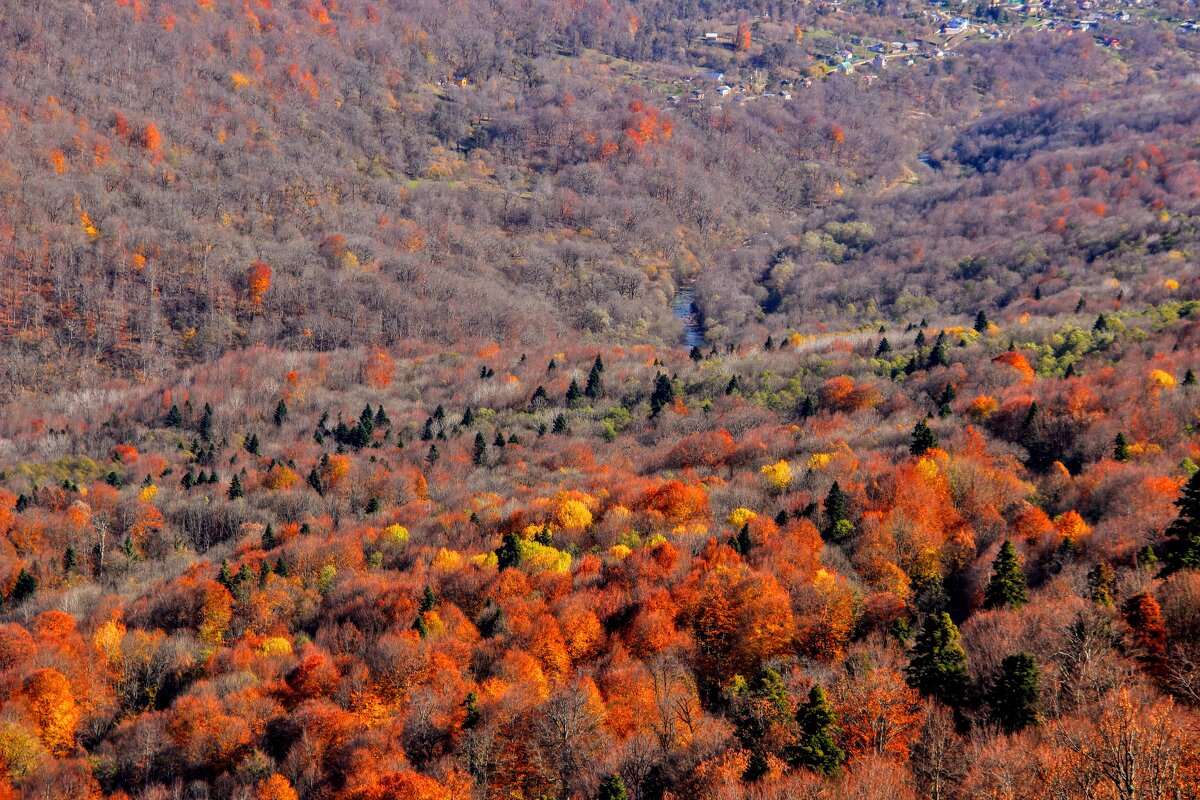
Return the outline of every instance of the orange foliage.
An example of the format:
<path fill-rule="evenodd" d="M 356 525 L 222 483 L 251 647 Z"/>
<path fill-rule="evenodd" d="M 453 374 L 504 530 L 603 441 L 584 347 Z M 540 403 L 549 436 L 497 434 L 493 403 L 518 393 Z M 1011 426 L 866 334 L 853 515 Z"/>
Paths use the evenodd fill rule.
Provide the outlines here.
<path fill-rule="evenodd" d="M 38 670 L 29 676 L 24 683 L 23 693 L 38 735 L 47 749 L 54 754 L 63 754 L 74 747 L 76 730 L 79 722 L 80 713 L 69 682 L 63 674 L 55 669 L 46 668 Z"/>
<path fill-rule="evenodd" d="M 369 385 L 378 388 L 386 388 L 391 385 L 395 370 L 393 362 L 387 353 L 381 350 L 377 350 L 368 355 L 364 369 L 364 374 Z"/>
<path fill-rule="evenodd" d="M 256 306 L 261 305 L 266 293 L 271 286 L 272 272 L 271 266 L 260 260 L 252 263 L 247 278 L 247 285 L 250 302 Z"/>
<path fill-rule="evenodd" d="M 992 359 L 993 363 L 1004 365 L 1010 367 L 1020 374 L 1023 382 L 1031 382 L 1034 378 L 1034 372 L 1028 361 L 1024 355 L 1015 351 L 1007 351 Z"/>
<path fill-rule="evenodd" d="M 662 515 L 667 519 L 674 522 L 680 522 L 707 517 L 709 512 L 708 496 L 703 487 L 697 485 L 687 486 L 677 480 L 671 480 L 647 493 L 641 502 L 645 509 Z"/>

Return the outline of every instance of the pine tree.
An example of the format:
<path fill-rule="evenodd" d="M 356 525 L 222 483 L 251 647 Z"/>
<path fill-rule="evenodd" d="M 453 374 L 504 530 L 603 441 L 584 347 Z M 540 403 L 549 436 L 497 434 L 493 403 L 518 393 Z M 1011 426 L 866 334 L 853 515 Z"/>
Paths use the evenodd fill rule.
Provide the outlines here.
<path fill-rule="evenodd" d="M 279 541 L 276 535 L 272 524 L 268 522 L 261 537 L 261 546 L 264 551 L 268 551 L 275 548 L 279 545 Z"/>
<path fill-rule="evenodd" d="M 495 551 L 499 570 L 515 567 L 520 563 L 520 541 L 516 533 L 510 532 L 504 535 L 501 546 Z"/>
<path fill-rule="evenodd" d="M 926 695 L 952 706 L 957 706 L 964 701 L 969 684 L 967 656 L 961 645 L 959 632 L 947 612 L 927 616 L 914 645 L 913 656 L 906 671 L 909 685 Z"/>
<path fill-rule="evenodd" d="M 1194 386 L 1198 382 L 1194 371 L 1189 368 L 1186 372 L 1182 384 L 1185 386 Z"/>
<path fill-rule="evenodd" d="M 233 574 L 228 559 L 224 559 L 218 572 L 217 581 L 228 590 L 233 586 Z"/>
<path fill-rule="evenodd" d="M 321 479 L 319 474 L 315 467 L 310 470 L 310 471 L 307 477 L 307 482 L 319 495 L 323 495 L 323 488 Z"/>
<path fill-rule="evenodd" d="M 743 781 L 750 783 L 756 782 L 765 776 L 769 771 L 769 764 L 759 748 L 753 748 L 751 752 L 750 758 L 742 776 Z"/>
<path fill-rule="evenodd" d="M 583 395 L 583 394 L 576 380 L 572 379 L 566 393 L 566 401 L 569 406 L 575 406 Z"/>
<path fill-rule="evenodd" d="M 625 784 L 620 775 L 613 773 L 603 779 L 599 787 L 598 800 L 627 800 L 628 796 Z"/>
<path fill-rule="evenodd" d="M 426 455 L 426 460 L 431 466 L 437 463 L 440 458 L 440 453 L 436 445 L 437 444 L 431 444 Z"/>
<path fill-rule="evenodd" d="M 552 432 L 556 434 L 562 434 L 570 432 L 565 415 L 559 412 L 554 419 L 552 427 Z"/>
<path fill-rule="evenodd" d="M 736 376 L 731 377 L 726 386 L 725 390 L 725 394 L 729 396 L 735 393 L 740 393 L 741 389 L 739 377 L 735 375 Z"/>
<path fill-rule="evenodd" d="M 433 610 L 437 604 L 437 599 L 435 594 L 430 586 L 426 585 L 423 592 L 422 597 L 419 603 L 419 614 L 423 614 Z"/>
<path fill-rule="evenodd" d="M 991 577 L 985 591 L 984 607 L 989 609 L 1002 608 L 1014 609 L 1022 606 L 1027 602 L 1026 579 L 1014 547 L 1007 539 L 1002 545 L 993 563 Z"/>
<path fill-rule="evenodd" d="M 986 331 L 990 325 L 990 322 L 985 312 L 981 309 L 977 314 L 974 324 L 974 330 L 980 333 L 982 333 Z"/>
<path fill-rule="evenodd" d="M 1005 657 L 1001 663 L 998 675 L 987 697 L 992 717 L 1006 733 L 1011 734 L 1038 723 L 1041 683 L 1040 671 L 1033 656 L 1027 653 L 1019 653 Z"/>
<path fill-rule="evenodd" d="M 19 605 L 29 599 L 36 593 L 39 583 L 37 576 L 26 568 L 22 567 L 19 572 L 9 597 L 14 605 Z"/>
<path fill-rule="evenodd" d="M 1179 511 L 1177 518 L 1167 529 L 1163 557 L 1166 562 L 1166 571 L 1171 572 L 1181 569 L 1200 569 L 1200 471 L 1191 476 L 1175 503 Z"/>
<path fill-rule="evenodd" d="M 654 388 L 650 399 L 651 417 L 656 417 L 662 409 L 674 402 L 676 396 L 674 386 L 669 376 L 659 372 L 656 377 Z"/>
<path fill-rule="evenodd" d="M 460 423 L 461 427 L 469 427 L 473 425 L 475 421 L 475 414 L 472 408 L 469 405 L 465 410 Z"/>
<path fill-rule="evenodd" d="M 833 531 L 839 522 L 847 520 L 848 514 L 848 496 L 840 486 L 840 482 L 834 481 L 823 503 L 828 525 L 827 531 Z"/>
<path fill-rule="evenodd" d="M 69 576 L 78 568 L 78 559 L 74 546 L 69 544 L 64 552 L 63 565 L 63 570 L 64 576 Z"/>
<path fill-rule="evenodd" d="M 211 405 L 206 402 L 203 411 L 199 427 L 200 438 L 205 441 L 211 441 L 213 433 L 213 411 Z"/>
<path fill-rule="evenodd" d="M 1112 567 L 1106 562 L 1097 563 L 1089 572 L 1087 578 L 1090 598 L 1095 602 L 1103 606 L 1112 607 L 1113 603 L 1112 593 L 1115 581 L 1115 573 Z"/>
<path fill-rule="evenodd" d="M 591 369 L 584 391 L 584 393 L 588 398 L 595 399 L 601 396 L 603 392 L 602 367 L 594 363 Z"/>
<path fill-rule="evenodd" d="M 235 500 L 244 497 L 244 491 L 241 484 L 239 476 L 235 474 L 232 479 L 227 490 L 227 496 L 229 500 Z"/>
<path fill-rule="evenodd" d="M 177 428 L 183 423 L 182 415 L 177 405 L 172 404 L 166 418 L 166 424 L 168 427 Z"/>
<path fill-rule="evenodd" d="M 482 432 L 477 432 L 474 440 L 473 463 L 476 467 L 484 464 L 486 459 L 487 444 Z"/>
<path fill-rule="evenodd" d="M 376 411 L 374 419 L 374 425 L 376 429 L 382 429 L 391 425 L 391 421 L 382 404 L 380 404 Z"/>
<path fill-rule="evenodd" d="M 260 443 L 256 433 L 253 433 L 246 441 L 244 445 L 245 450 L 249 453 L 256 456 L 260 456 Z"/>
<path fill-rule="evenodd" d="M 693 345 L 689 353 L 689 358 L 694 362 L 701 362 L 704 358 L 703 353 L 697 345 Z"/>
<path fill-rule="evenodd" d="M 792 763 L 828 775 L 836 774 L 845 762 L 846 755 L 836 742 L 837 730 L 835 713 L 829 704 L 822 688 L 817 684 L 810 691 L 807 702 L 798 708 L 796 718 L 799 728 L 799 737 L 792 753 Z"/>
<path fill-rule="evenodd" d="M 288 415 L 288 408 L 285 400 L 281 399 L 278 402 L 274 412 L 273 418 L 275 426 L 278 427 L 282 426 L 286 420 Z"/>
<path fill-rule="evenodd" d="M 1129 458 L 1129 453 L 1127 440 L 1122 432 L 1118 432 L 1114 440 L 1114 447 L 1113 456 L 1116 461 L 1121 462 L 1126 462 Z"/>
<path fill-rule="evenodd" d="M 876 358 L 882 358 L 892 351 L 892 347 L 886 336 L 881 338 L 876 349 L 875 354 Z"/>
<path fill-rule="evenodd" d="M 926 419 L 921 419 L 914 427 L 912 434 L 912 441 L 910 445 L 910 453 L 915 456 L 920 456 L 930 449 L 938 447 L 938 440 L 936 436 L 929 426 Z"/>

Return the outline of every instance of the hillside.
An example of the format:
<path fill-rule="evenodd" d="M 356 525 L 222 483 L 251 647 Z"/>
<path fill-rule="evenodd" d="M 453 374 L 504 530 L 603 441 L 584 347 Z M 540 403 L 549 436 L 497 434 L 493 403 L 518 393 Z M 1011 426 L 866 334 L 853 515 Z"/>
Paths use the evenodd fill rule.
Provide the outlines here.
<path fill-rule="evenodd" d="M 0 4 L 0 800 L 433 800 L 1179 798 L 1200 795 L 1200 387 L 1200 91 L 1200 33 L 1186 4 L 1047 10 L 979 5 L 962 33 L 941 6 L 919 3 L 463 2 L 43 0 Z"/>

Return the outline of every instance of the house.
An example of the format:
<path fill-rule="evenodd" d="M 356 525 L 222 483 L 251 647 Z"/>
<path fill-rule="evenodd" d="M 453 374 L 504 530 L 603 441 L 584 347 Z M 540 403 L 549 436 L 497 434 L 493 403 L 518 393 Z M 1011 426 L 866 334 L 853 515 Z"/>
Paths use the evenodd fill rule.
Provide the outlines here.
<path fill-rule="evenodd" d="M 724 76 L 723 72 L 712 70 L 714 71 L 703 71 L 697 76 L 697 80 L 710 81 L 717 83 L 722 83 L 724 80 Z"/>
<path fill-rule="evenodd" d="M 708 42 L 717 42 L 719 38 L 717 32 L 707 32 L 703 34 L 704 41 Z"/>
<path fill-rule="evenodd" d="M 719 96 L 725 96 L 731 93 L 732 89 L 730 86 L 724 84 L 717 87 L 716 91 Z"/>
<path fill-rule="evenodd" d="M 949 35 L 955 35 L 964 32 L 970 28 L 970 21 L 963 17 L 953 17 L 945 26 L 945 32 Z"/>

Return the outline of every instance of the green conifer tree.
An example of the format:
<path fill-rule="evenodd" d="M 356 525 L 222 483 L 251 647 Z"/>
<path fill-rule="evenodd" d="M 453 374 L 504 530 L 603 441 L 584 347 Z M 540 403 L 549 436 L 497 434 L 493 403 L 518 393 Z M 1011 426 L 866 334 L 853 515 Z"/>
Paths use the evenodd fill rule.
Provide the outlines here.
<path fill-rule="evenodd" d="M 991 577 L 985 591 L 984 607 L 989 609 L 1002 608 L 1016 609 L 1027 603 L 1026 579 L 1012 541 L 1006 540 L 1002 545 L 993 563 Z"/>
<path fill-rule="evenodd" d="M 625 784 L 620 775 L 613 773 L 603 779 L 599 787 L 598 800 L 628 800 L 628 796 Z"/>
<path fill-rule="evenodd" d="M 1038 723 L 1041 683 L 1040 671 L 1033 656 L 1027 653 L 1017 653 L 1003 659 L 996 679 L 987 696 L 992 717 L 1006 733 L 1011 734 Z"/>
<path fill-rule="evenodd" d="M 837 774 L 846 760 L 846 754 L 836 742 L 837 735 L 836 716 L 822 688 L 818 684 L 810 690 L 808 701 L 798 708 L 796 718 L 799 729 L 799 736 L 791 757 L 793 763 L 827 775 Z"/>
<path fill-rule="evenodd" d="M 929 426 L 926 419 L 921 419 L 914 427 L 912 434 L 912 441 L 910 445 L 910 453 L 915 456 L 920 456 L 930 449 L 938 446 L 938 440 L 935 434 Z"/>
<path fill-rule="evenodd" d="M 1164 559 L 1167 571 L 1172 572 L 1182 569 L 1200 569 L 1200 470 L 1191 476 L 1175 503 L 1180 512 L 1175 520 L 1166 530 L 1167 540 L 1164 547 Z"/>
<path fill-rule="evenodd" d="M 1095 602 L 1103 606 L 1110 607 L 1114 605 L 1112 594 L 1115 581 L 1115 573 L 1112 567 L 1106 562 L 1102 562 L 1095 565 L 1089 572 L 1087 578 L 1090 598 Z"/>
<path fill-rule="evenodd" d="M 1126 438 L 1122 432 L 1118 432 L 1114 440 L 1114 445 L 1113 456 L 1116 461 L 1121 462 L 1126 462 L 1129 458 L 1128 444 Z"/>
<path fill-rule="evenodd" d="M 970 683 L 966 653 L 961 645 L 959 632 L 947 612 L 928 615 L 915 641 L 912 659 L 906 671 L 908 684 L 925 695 L 952 706 L 959 706 L 964 700 Z"/>

